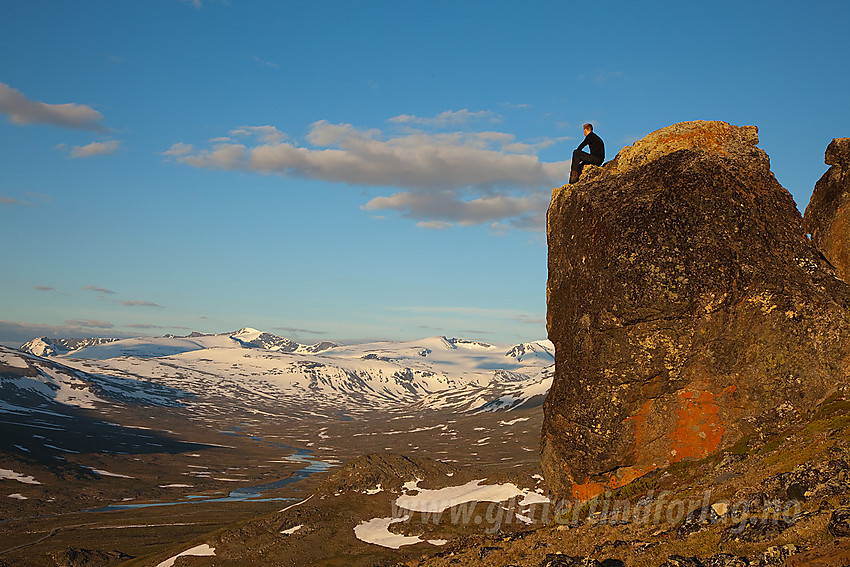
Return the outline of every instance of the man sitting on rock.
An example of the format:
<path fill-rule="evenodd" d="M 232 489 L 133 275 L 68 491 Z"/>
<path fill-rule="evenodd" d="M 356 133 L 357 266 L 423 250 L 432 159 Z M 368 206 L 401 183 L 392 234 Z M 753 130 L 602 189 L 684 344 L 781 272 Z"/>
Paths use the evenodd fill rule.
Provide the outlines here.
<path fill-rule="evenodd" d="M 585 164 L 601 165 L 604 160 L 604 144 L 602 139 L 593 132 L 593 126 L 589 123 L 583 125 L 583 131 L 585 136 L 584 140 L 573 153 L 571 166 L 571 170 L 569 183 L 573 183 L 577 182 L 580 176 L 582 169 Z M 582 151 L 583 147 L 590 145 L 590 153 Z"/>

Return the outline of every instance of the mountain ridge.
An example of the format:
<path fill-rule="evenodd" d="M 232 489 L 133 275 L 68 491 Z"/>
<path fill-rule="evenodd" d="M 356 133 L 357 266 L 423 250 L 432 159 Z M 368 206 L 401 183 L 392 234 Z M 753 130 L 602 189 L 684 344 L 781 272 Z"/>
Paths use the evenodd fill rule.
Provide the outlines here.
<path fill-rule="evenodd" d="M 245 404 L 259 407 L 270 399 L 282 408 L 304 407 L 306 399 L 318 407 L 336 406 L 358 411 L 409 406 L 418 410 L 499 411 L 540 405 L 550 385 L 555 353 L 550 341 L 532 341 L 511 345 L 491 344 L 474 340 L 436 336 L 410 341 L 387 341 L 340 346 L 326 341 L 313 345 L 305 345 L 248 326 L 231 333 L 207 334 L 195 332 L 185 336 L 138 337 L 126 339 L 55 339 L 52 344 L 36 338 L 20 347 L 20 351 L 82 371 L 143 381 L 152 381 L 201 396 L 241 397 Z M 51 344 L 59 345 L 55 350 L 45 348 Z"/>
<path fill-rule="evenodd" d="M 56 338 L 44 336 L 33 338 L 22 345 L 16 350 L 40 356 L 72 357 L 73 354 L 90 355 L 85 349 L 107 345 L 113 348 L 124 345 L 151 344 L 169 345 L 178 350 L 178 344 L 186 345 L 186 351 L 207 348 L 227 346 L 240 346 L 244 348 L 259 348 L 272 351 L 316 353 L 335 348 L 363 345 L 405 344 L 413 342 L 436 344 L 448 350 L 465 349 L 489 349 L 498 348 L 502 346 L 469 339 L 439 335 L 408 341 L 381 341 L 343 345 L 329 341 L 323 341 L 310 345 L 297 342 L 285 337 L 246 326 L 232 332 L 208 333 L 193 331 L 186 335 L 167 334 L 160 336 L 143 336 L 124 338 L 110 337 Z M 526 351 L 540 353 L 541 348 L 528 346 L 541 341 L 528 341 L 513 345 L 505 356 L 524 356 Z M 127 348 L 127 355 L 139 356 L 138 348 Z M 151 352 L 149 356 L 163 356 L 162 352 Z M 225 339 L 232 339 L 237 345 L 229 345 Z M 546 352 L 545 346 L 541 351 Z M 83 358 L 88 356 L 77 356 Z"/>

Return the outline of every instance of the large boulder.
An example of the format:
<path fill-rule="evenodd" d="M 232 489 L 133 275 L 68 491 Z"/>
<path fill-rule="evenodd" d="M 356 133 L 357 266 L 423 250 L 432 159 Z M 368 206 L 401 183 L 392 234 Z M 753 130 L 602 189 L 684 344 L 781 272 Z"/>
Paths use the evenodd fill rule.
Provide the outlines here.
<path fill-rule="evenodd" d="M 701 458 L 807 410 L 850 384 L 850 290 L 808 240 L 792 196 L 774 179 L 754 126 L 737 127 L 721 122 L 697 121 L 677 124 L 657 131 L 621 151 L 615 159 L 600 168 L 588 168 L 578 183 L 554 189 L 548 215 L 549 275 L 547 290 L 547 327 L 556 348 L 556 375 L 544 407 L 541 456 L 547 482 L 556 493 L 585 500 L 676 461 Z"/>
<path fill-rule="evenodd" d="M 825 163 L 831 166 L 816 184 L 804 217 L 804 229 L 811 234 L 812 242 L 836 268 L 837 275 L 846 281 L 850 281 L 850 138 L 835 138 L 828 146 L 825 153 Z"/>

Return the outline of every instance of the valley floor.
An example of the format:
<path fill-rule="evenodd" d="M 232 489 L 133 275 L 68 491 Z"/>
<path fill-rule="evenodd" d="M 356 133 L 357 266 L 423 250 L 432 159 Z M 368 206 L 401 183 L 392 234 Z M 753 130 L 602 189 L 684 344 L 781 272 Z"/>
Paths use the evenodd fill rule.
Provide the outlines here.
<path fill-rule="evenodd" d="M 0 499 L 0 562 L 18 566 L 83 565 L 88 552 L 90 565 L 110 565 L 180 547 L 218 529 L 283 509 L 306 498 L 340 464 L 366 453 L 394 453 L 435 458 L 458 468 L 471 467 L 505 478 L 538 472 L 537 444 L 542 416 L 541 408 L 473 414 L 433 411 L 415 413 L 403 410 L 354 414 L 302 410 L 297 417 L 243 410 L 230 405 L 230 412 L 199 413 L 197 402 L 190 408 L 161 407 L 77 409 L 72 417 L 43 414 L 0 414 L 0 450 L 4 456 L 0 467 L 30 481 L 0 479 L 5 498 Z M 221 408 L 221 400 L 204 400 L 212 407 Z"/>
<path fill-rule="evenodd" d="M 487 344 L 434 342 L 431 350 L 409 345 L 405 356 L 370 347 L 334 366 L 312 353 L 301 358 L 255 349 L 234 348 L 158 358 L 121 357 L 109 360 L 42 358 L 0 349 L 0 567 L 150 567 L 275 565 L 569 567 L 843 567 L 850 564 L 850 402 L 835 396 L 811 411 L 699 460 L 685 460 L 655 471 L 591 503 L 551 502 L 540 470 L 538 448 L 543 417 L 541 389 L 549 378 L 545 359 L 527 375 L 498 369 L 493 362 L 528 349 L 488 352 Z M 422 384 L 439 384 L 437 373 L 419 365 L 417 372 L 380 371 L 443 356 L 443 366 L 451 369 L 457 344 L 467 349 L 464 369 L 478 369 L 457 382 L 434 395 Z M 299 363 L 289 376 L 279 369 L 293 360 Z M 352 365 L 369 364 L 371 373 L 354 373 Z"/>

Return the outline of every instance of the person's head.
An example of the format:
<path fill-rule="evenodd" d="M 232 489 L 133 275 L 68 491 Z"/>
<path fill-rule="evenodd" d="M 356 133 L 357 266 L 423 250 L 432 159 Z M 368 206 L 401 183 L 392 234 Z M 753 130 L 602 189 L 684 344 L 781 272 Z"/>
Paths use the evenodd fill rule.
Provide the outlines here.
<path fill-rule="evenodd" d="M 593 131 L 593 128 L 592 124 L 588 123 L 583 125 L 583 129 L 585 137 L 586 136 Z"/>

